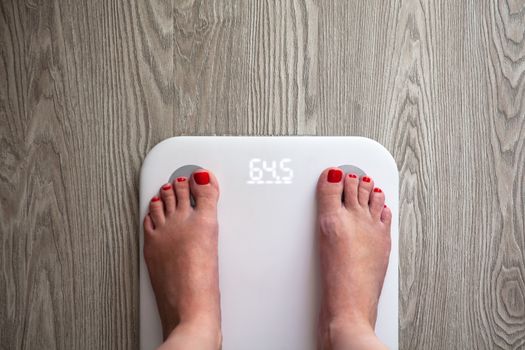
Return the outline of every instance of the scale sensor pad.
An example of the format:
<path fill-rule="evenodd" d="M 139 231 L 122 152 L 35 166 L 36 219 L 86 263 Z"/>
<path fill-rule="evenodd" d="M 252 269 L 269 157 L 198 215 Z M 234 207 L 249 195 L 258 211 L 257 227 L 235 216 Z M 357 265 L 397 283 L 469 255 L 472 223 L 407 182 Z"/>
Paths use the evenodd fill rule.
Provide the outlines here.
<path fill-rule="evenodd" d="M 311 136 L 273 137 L 171 137 L 156 145 L 148 154 L 142 166 L 140 182 L 140 349 L 152 350 L 162 343 L 162 330 L 149 277 L 142 254 L 143 242 L 143 220 L 147 212 L 150 199 L 157 194 L 161 186 L 179 175 L 189 176 L 194 169 L 201 167 L 213 172 L 219 181 L 220 193 L 218 208 L 219 232 L 219 265 L 222 317 L 223 350 L 315 350 L 320 291 L 315 215 L 316 211 L 315 190 L 319 175 L 325 168 L 339 166 L 347 173 L 368 174 L 385 193 L 386 201 L 393 214 L 391 233 L 392 247 L 389 264 L 379 305 L 376 332 L 379 338 L 391 349 L 398 349 L 398 170 L 394 159 L 384 147 L 375 141 L 361 137 L 317 137 Z"/>

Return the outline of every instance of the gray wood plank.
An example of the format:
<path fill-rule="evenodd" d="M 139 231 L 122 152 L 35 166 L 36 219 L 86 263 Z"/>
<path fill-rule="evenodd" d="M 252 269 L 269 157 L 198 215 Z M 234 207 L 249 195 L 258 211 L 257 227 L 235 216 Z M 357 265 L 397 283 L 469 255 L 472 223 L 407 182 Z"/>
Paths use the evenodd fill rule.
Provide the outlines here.
<path fill-rule="evenodd" d="M 101 349 L 137 348 L 138 344 L 138 174 L 143 157 L 158 141 L 173 135 L 363 135 L 380 141 L 393 153 L 401 173 L 400 346 L 405 349 L 516 349 L 525 347 L 525 175 L 525 5 L 518 0 L 453 2 L 400 0 L 388 1 L 175 1 L 171 0 L 94 2 L 76 0 L 31 2 L 0 0 L 0 270 L 0 349 L 58 348 Z"/>
<path fill-rule="evenodd" d="M 53 348 L 68 349 L 115 349 L 134 348 L 138 343 L 138 207 L 137 203 L 138 171 L 144 155 L 158 140 L 171 135 L 173 108 L 173 18 L 170 2 L 44 2 L 1 1 L 1 7 L 1 124 L 2 155 L 1 180 L 2 273 L 0 313 L 1 347 L 7 349 Z"/>

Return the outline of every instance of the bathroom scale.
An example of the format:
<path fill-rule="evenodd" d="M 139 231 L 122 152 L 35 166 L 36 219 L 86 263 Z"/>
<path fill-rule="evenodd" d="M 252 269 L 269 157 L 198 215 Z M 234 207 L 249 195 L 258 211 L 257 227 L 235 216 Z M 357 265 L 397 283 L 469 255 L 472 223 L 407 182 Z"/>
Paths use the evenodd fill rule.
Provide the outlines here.
<path fill-rule="evenodd" d="M 152 350 L 162 343 L 162 330 L 152 289 L 142 253 L 143 241 L 143 219 L 147 212 L 150 199 L 157 194 L 162 185 L 179 176 L 190 176 L 193 171 L 201 167 L 211 170 L 219 180 L 220 196 L 218 207 L 219 233 L 219 265 L 222 319 L 223 350 L 316 350 L 320 291 L 318 257 L 316 237 L 316 183 L 321 172 L 328 167 L 340 167 L 347 173 L 370 176 L 385 193 L 386 203 L 392 210 L 392 245 L 389 264 L 379 304 L 375 334 L 391 349 L 398 349 L 398 171 L 392 155 L 378 142 L 362 137 L 326 137 L 304 136 L 278 137 L 197 137 L 173 137 L 158 143 L 148 154 L 141 169 L 140 186 L 140 349 Z"/>

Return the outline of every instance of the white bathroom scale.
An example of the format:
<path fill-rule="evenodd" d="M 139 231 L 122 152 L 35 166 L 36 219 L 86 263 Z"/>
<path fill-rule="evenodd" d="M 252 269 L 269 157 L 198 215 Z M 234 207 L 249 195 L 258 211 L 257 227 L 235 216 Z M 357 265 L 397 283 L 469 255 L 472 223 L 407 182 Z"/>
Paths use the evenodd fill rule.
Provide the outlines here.
<path fill-rule="evenodd" d="M 393 157 L 383 146 L 373 140 L 361 137 L 317 137 L 303 136 L 281 137 L 200 137 L 171 137 L 156 145 L 148 154 L 141 169 L 140 188 L 140 339 L 141 349 L 152 350 L 162 343 L 162 330 L 147 270 L 142 254 L 143 240 L 142 221 L 147 212 L 150 199 L 157 194 L 161 186 L 177 176 L 189 176 L 197 166 L 214 171 L 220 186 L 220 197 L 218 207 L 219 233 L 219 265 L 222 317 L 223 350 L 315 350 L 320 292 L 315 220 L 316 207 L 315 192 L 319 175 L 325 168 L 339 166 L 345 171 L 370 176 L 385 193 L 387 205 L 392 209 L 392 247 L 389 265 L 379 305 L 376 334 L 391 349 L 398 349 L 398 170 Z"/>

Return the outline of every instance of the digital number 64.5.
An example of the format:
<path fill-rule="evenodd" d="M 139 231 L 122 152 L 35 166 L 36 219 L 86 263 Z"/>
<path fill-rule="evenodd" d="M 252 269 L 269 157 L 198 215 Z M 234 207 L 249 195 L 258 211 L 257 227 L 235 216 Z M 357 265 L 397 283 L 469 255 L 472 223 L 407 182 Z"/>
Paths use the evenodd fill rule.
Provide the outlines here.
<path fill-rule="evenodd" d="M 249 183 L 264 183 L 268 184 L 275 183 L 281 183 L 290 184 L 293 178 L 293 170 L 288 166 L 292 159 L 286 158 L 282 159 L 278 162 L 274 160 L 269 161 L 258 158 L 252 158 L 249 163 L 249 175 L 250 179 Z M 264 180 L 265 174 L 269 175 L 270 179 Z"/>

